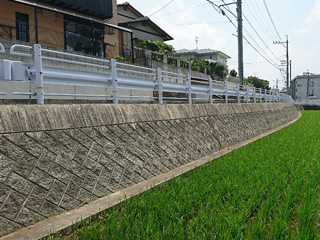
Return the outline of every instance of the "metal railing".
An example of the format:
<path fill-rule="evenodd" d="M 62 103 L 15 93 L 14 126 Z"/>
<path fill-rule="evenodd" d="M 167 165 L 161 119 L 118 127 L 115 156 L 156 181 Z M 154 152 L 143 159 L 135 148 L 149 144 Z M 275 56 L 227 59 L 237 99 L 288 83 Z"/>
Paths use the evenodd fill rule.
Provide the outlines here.
<path fill-rule="evenodd" d="M 316 106 L 320 106 L 320 99 L 309 99 L 305 100 L 296 100 L 295 103 L 299 105 L 303 105 Z"/>
<path fill-rule="evenodd" d="M 5 53 L 5 49 L 3 45 L 0 43 L 0 53 Z"/>
<path fill-rule="evenodd" d="M 2 64 L 5 72 L 9 72 L 5 80 L 9 80 L 12 71 L 22 79 L 14 79 L 23 82 L 31 82 L 35 84 L 35 89 L 34 93 L 18 92 L 14 92 L 13 95 L 32 95 L 36 96 L 38 104 L 44 104 L 44 96 L 100 97 L 111 98 L 114 104 L 119 104 L 119 98 L 131 98 L 152 99 L 157 100 L 159 104 L 163 104 L 165 100 L 172 99 L 186 100 L 190 104 L 197 100 L 203 100 L 210 103 L 217 102 L 259 102 L 291 102 L 292 100 L 290 96 L 274 91 L 263 90 L 228 82 L 217 81 L 210 78 L 206 79 L 172 72 L 163 71 L 159 68 L 153 69 L 117 62 L 114 58 L 110 61 L 105 59 L 97 59 L 90 57 L 64 52 L 55 51 L 41 48 L 41 45 L 35 44 L 33 47 L 21 45 L 13 45 L 10 50 L 11 54 L 34 58 L 34 64 L 29 65 L 15 62 L 15 64 Z M 108 88 L 112 89 L 112 95 L 80 94 L 52 93 L 44 92 L 44 84 L 86 86 L 91 87 Z M 87 72 L 75 70 L 61 69 L 58 70 L 52 67 L 43 67 L 43 60 L 56 61 L 71 64 L 75 66 L 88 66 L 103 69 L 103 73 Z M 118 89 L 142 90 L 152 94 L 152 96 L 133 96 L 119 95 Z M 183 93 L 181 97 L 164 97 L 163 92 L 174 93 Z M 97 63 L 87 63 L 86 60 L 93 60 Z M 71 60 L 67 58 L 75 58 L 78 60 Z"/>

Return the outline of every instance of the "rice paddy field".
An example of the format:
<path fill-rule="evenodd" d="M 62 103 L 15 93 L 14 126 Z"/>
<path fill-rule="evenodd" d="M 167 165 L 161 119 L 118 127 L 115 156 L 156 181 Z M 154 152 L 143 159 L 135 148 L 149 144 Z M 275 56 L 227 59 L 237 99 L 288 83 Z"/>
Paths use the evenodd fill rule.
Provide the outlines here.
<path fill-rule="evenodd" d="M 246 146 L 198 168 L 193 171 L 171 180 L 138 196 L 128 199 L 96 220 L 83 222 L 83 226 L 72 233 L 71 238 L 78 239 L 320 239 L 319 193 L 320 173 L 320 111 L 303 111 L 301 119 L 288 127 Z"/>

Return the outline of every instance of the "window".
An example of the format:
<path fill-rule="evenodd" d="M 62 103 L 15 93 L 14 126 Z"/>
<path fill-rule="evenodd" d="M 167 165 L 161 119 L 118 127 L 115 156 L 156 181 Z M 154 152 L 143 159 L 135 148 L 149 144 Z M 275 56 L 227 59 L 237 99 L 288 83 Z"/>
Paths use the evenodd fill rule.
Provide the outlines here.
<path fill-rule="evenodd" d="M 104 25 L 95 23 L 84 19 L 80 19 L 75 17 L 69 16 L 65 16 L 65 21 L 66 49 L 69 50 L 88 54 L 103 57 L 104 55 L 104 47 L 105 49 L 104 38 L 105 33 L 104 30 Z"/>
<path fill-rule="evenodd" d="M 29 36 L 29 16 L 26 14 L 21 13 L 17 12 L 16 12 L 15 16 L 16 20 L 16 36 L 17 40 L 28 42 L 30 41 Z"/>

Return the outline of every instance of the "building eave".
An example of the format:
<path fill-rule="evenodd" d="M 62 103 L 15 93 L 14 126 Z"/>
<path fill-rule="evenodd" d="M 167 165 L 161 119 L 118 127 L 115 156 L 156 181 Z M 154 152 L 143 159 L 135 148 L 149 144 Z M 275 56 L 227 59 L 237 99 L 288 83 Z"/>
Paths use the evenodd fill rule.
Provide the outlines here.
<path fill-rule="evenodd" d="M 104 25 L 107 26 L 120 30 L 130 33 L 132 33 L 132 30 L 119 26 L 107 23 L 103 20 L 98 19 L 89 17 L 78 13 L 76 13 L 69 11 L 53 7 L 49 7 L 49 6 L 36 3 L 23 0 L 11 0 L 11 1 L 27 5 L 35 7 L 38 7 L 47 10 L 63 14 L 70 15 L 76 17 L 99 23 Z"/>
<path fill-rule="evenodd" d="M 130 28 L 130 24 L 141 22 L 146 22 L 162 36 L 164 41 L 173 40 L 173 38 L 156 24 L 149 18 L 147 17 L 142 17 L 142 18 L 131 20 L 123 22 L 121 22 L 117 23 L 121 26 L 125 26 L 129 28 Z"/>

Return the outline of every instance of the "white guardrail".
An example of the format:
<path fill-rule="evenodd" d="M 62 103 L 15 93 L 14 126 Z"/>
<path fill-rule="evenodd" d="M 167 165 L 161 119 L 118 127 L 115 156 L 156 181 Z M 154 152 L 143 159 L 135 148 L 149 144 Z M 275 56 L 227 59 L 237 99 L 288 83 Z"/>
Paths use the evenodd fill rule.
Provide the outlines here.
<path fill-rule="evenodd" d="M 191 76 L 190 74 L 185 75 L 171 72 L 163 71 L 159 68 L 153 69 L 117 62 L 114 58 L 110 61 L 69 53 L 44 49 L 38 43 L 33 46 L 13 45 L 10 50 L 10 54 L 34 58 L 34 64 L 25 64 L 21 62 L 5 60 L 0 62 L 0 69 L 3 72 L 1 80 L 18 80 L 22 82 L 31 82 L 35 83 L 35 93 L 14 92 L 13 95 L 32 95 L 36 96 L 38 104 L 44 104 L 44 96 L 51 96 L 104 97 L 112 99 L 114 104 L 118 104 L 119 98 L 144 98 L 157 99 L 159 104 L 163 104 L 163 100 L 170 99 L 186 99 L 190 105 L 195 100 L 206 100 L 213 104 L 213 95 L 220 97 L 220 101 L 227 102 L 234 101 L 240 103 L 241 101 L 248 102 L 252 99 L 252 102 L 292 102 L 291 96 L 274 91 L 269 91 L 227 82 L 216 81 L 209 78 L 208 79 Z M 76 94 L 46 93 L 44 90 L 44 84 L 69 85 L 108 88 L 112 88 L 112 95 Z M 41 62 L 45 59 L 62 63 L 96 67 L 105 70 L 110 73 L 96 73 L 79 71 L 75 70 L 58 69 L 51 67 L 43 67 Z M 154 91 L 158 92 L 157 97 L 149 96 L 126 96 L 118 94 L 118 89 L 129 89 L 142 90 L 152 92 Z M 183 98 L 171 97 L 163 97 L 163 92 L 185 93 L 188 96 Z M 3 45 L 0 43 L 0 52 L 5 52 Z M 138 78 L 131 77 L 136 74 L 144 77 Z M 97 63 L 87 63 L 86 60 L 92 60 Z M 78 60 L 67 60 L 74 57 Z M 6 95 L 0 91 L 0 95 Z M 219 97 L 214 99 L 217 102 Z"/>
<path fill-rule="evenodd" d="M 5 53 L 5 49 L 3 45 L 0 43 L 0 53 Z"/>

